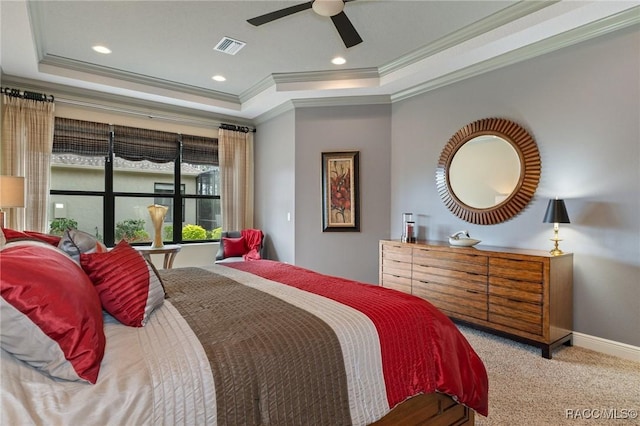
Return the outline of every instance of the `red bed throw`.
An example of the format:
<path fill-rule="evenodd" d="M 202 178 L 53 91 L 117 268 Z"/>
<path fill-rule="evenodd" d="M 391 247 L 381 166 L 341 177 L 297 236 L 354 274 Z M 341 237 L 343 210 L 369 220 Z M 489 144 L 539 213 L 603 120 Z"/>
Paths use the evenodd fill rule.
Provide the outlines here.
<path fill-rule="evenodd" d="M 244 237 L 246 246 L 248 251 L 243 257 L 245 261 L 252 260 L 257 260 L 261 259 L 260 253 L 260 249 L 262 242 L 263 234 L 261 230 L 255 229 L 242 229 L 241 232 L 241 236 Z"/>
<path fill-rule="evenodd" d="M 382 287 L 356 282 L 342 278 L 318 274 L 306 269 L 278 262 L 263 260 L 259 262 L 237 262 L 225 265 L 323 296 L 356 309 L 369 317 L 378 331 L 381 348 L 384 378 L 389 406 L 393 407 L 416 394 L 439 392 L 448 394 L 485 417 L 488 413 L 488 379 L 484 364 L 450 319 L 428 302 L 417 297 Z"/>

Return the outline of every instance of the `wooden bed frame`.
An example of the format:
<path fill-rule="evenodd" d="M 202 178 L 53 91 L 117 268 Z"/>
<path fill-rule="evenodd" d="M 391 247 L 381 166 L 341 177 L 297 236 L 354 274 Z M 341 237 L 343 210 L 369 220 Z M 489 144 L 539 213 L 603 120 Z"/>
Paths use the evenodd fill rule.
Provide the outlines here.
<path fill-rule="evenodd" d="M 463 425 L 468 426 L 473 426 L 475 413 L 473 410 L 453 400 L 450 396 L 439 393 L 434 393 L 430 394 L 423 394 L 410 398 L 394 408 L 391 412 L 370 426 L 396 426 L 400 425 L 407 426 L 427 425 L 438 426 L 459 426 Z"/>

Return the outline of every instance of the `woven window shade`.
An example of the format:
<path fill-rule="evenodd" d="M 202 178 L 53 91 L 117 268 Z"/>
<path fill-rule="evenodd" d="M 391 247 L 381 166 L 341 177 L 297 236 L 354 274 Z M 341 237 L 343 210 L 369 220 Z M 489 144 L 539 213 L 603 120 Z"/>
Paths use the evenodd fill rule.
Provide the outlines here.
<path fill-rule="evenodd" d="M 188 163 L 195 164 L 218 165 L 218 142 L 217 138 L 213 138 L 187 135 L 182 135 L 182 160 Z"/>
<path fill-rule="evenodd" d="M 107 156 L 109 152 L 110 134 L 112 128 L 114 133 L 114 154 L 118 157 L 133 161 L 147 160 L 152 162 L 163 163 L 175 161 L 178 157 L 180 135 L 176 133 L 166 132 L 123 126 L 57 117 L 55 121 L 53 148 L 53 153 L 70 153 L 87 156 Z M 214 138 L 188 135 L 182 135 L 183 151 L 183 161 L 194 164 L 218 165 L 218 139 Z"/>
<path fill-rule="evenodd" d="M 164 132 L 123 126 L 113 125 L 114 137 L 114 154 L 118 157 L 131 161 L 137 161 L 146 160 L 157 163 L 164 163 L 177 160 L 179 147 L 179 135 L 175 133 Z"/>
<path fill-rule="evenodd" d="M 52 153 L 69 153 L 86 156 L 107 156 L 109 151 L 110 124 L 55 117 L 53 145 Z"/>

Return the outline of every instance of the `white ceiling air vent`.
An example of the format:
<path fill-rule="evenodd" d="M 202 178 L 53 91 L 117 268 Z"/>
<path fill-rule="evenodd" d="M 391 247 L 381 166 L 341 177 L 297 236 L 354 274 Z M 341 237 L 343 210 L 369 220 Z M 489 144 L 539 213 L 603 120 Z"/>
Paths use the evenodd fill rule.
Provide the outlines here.
<path fill-rule="evenodd" d="M 244 42 L 227 37 L 223 37 L 219 43 L 214 47 L 214 50 L 228 54 L 234 55 L 247 44 Z"/>

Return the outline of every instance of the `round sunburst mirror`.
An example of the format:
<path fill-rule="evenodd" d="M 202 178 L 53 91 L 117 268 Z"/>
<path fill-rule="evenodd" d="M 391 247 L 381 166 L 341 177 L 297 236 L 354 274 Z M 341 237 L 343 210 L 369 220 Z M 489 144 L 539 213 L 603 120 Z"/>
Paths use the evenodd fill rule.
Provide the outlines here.
<path fill-rule="evenodd" d="M 436 183 L 438 192 L 448 209 L 458 217 L 470 223 L 485 225 L 497 224 L 513 218 L 529 203 L 535 192 L 540 178 L 541 168 L 540 156 L 535 140 L 522 126 L 510 120 L 498 118 L 488 118 L 473 122 L 465 126 L 453 135 L 445 146 L 440 156 L 436 172 Z"/>

